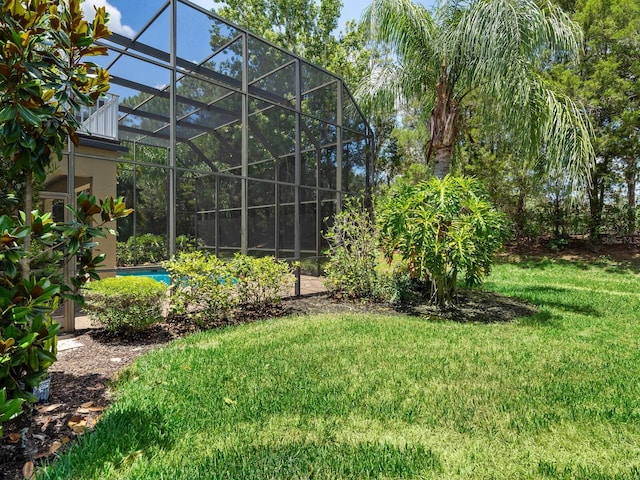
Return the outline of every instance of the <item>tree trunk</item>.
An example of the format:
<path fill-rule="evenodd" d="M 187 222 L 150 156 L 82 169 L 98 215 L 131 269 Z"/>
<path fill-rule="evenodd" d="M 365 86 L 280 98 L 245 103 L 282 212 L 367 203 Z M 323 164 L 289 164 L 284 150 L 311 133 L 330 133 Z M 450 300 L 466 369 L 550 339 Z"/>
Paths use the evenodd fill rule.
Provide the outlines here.
<path fill-rule="evenodd" d="M 560 236 L 561 228 L 563 221 L 563 213 L 561 207 L 561 201 L 559 188 L 556 189 L 555 196 L 553 202 L 553 219 L 554 233 L 554 237 L 558 238 Z M 557 182 L 555 186 L 557 187 Z"/>
<path fill-rule="evenodd" d="M 625 177 L 627 185 L 627 198 L 628 202 L 627 207 L 628 207 L 627 218 L 627 235 L 635 235 L 636 231 L 636 194 L 637 172 L 635 161 L 635 159 L 629 159 L 625 173 Z"/>
<path fill-rule="evenodd" d="M 443 179 L 450 171 L 453 153 L 453 146 L 444 146 L 435 150 L 435 159 L 434 172 L 435 176 L 439 179 Z"/>
<path fill-rule="evenodd" d="M 435 164 L 434 173 L 437 178 L 442 179 L 450 172 L 453 154 L 458 131 L 459 111 L 459 107 L 456 101 L 452 97 L 448 87 L 447 78 L 446 64 L 443 62 L 441 79 L 436 86 L 436 97 L 433 110 L 430 119 L 430 130 L 431 138 L 426 160 L 429 161 L 432 153 L 435 153 Z"/>
<path fill-rule="evenodd" d="M 33 175 L 31 171 L 27 171 L 25 174 L 25 187 L 24 208 L 27 226 L 31 228 L 32 222 L 31 212 L 33 209 Z M 28 280 L 30 276 L 30 260 L 28 256 L 22 259 L 21 258 L 22 280 Z M 28 255 L 31 247 L 31 234 L 24 237 L 24 249 L 27 254 Z"/>
<path fill-rule="evenodd" d="M 521 187 L 519 190 L 516 208 L 515 215 L 515 235 L 518 240 L 524 237 L 526 217 L 525 214 L 525 203 L 526 197 L 525 188 Z"/>
<path fill-rule="evenodd" d="M 591 240 L 597 240 L 602 226 L 602 216 L 604 205 L 605 182 L 605 178 L 609 170 L 610 162 L 607 158 L 596 164 L 588 190 L 590 213 L 590 223 L 589 227 L 590 233 Z"/>

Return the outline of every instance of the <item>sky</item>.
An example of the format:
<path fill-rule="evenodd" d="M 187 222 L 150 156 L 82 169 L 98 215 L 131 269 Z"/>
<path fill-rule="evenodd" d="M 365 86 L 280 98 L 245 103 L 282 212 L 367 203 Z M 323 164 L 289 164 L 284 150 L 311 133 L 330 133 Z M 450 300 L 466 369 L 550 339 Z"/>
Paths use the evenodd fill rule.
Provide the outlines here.
<path fill-rule="evenodd" d="M 166 0 L 85 0 L 81 5 L 87 18 L 93 19 L 94 6 L 105 6 L 110 16 L 109 28 L 115 33 L 131 38 L 138 34 L 160 8 L 165 5 Z M 198 64 L 211 54 L 210 37 L 211 24 L 206 16 L 196 13 L 190 8 L 178 5 L 178 16 L 177 55 L 181 58 Z M 133 58 L 117 56 L 113 51 L 106 57 L 96 57 L 91 60 L 108 69 L 112 76 L 126 78 L 141 84 L 161 88 L 170 82 L 168 69 Z M 169 29 L 169 14 L 168 9 L 152 23 L 150 28 L 140 34 L 139 41 L 166 52 L 170 52 Z M 344 30 L 345 23 L 350 20 L 359 19 L 365 7 L 369 4 L 370 0 L 343 0 L 343 8 L 339 29 Z M 123 98 L 139 93 L 116 83 L 112 84 L 111 92 Z M 191 0 L 208 10 L 212 9 L 217 3 L 213 0 Z M 428 6 L 436 0 L 416 0 Z"/>
<path fill-rule="evenodd" d="M 86 17 L 92 18 L 93 6 L 106 6 L 107 11 L 110 15 L 110 22 L 109 26 L 112 31 L 131 38 L 137 29 L 141 28 L 149 18 L 164 2 L 160 0 L 85 0 L 82 5 Z M 342 29 L 346 21 L 360 18 L 362 12 L 369 2 L 358 0 L 343 0 L 342 14 L 339 28 Z M 216 3 L 214 0 L 193 0 L 194 2 L 208 9 L 214 7 Z M 433 6 L 434 0 L 416 0 L 428 7 Z"/>

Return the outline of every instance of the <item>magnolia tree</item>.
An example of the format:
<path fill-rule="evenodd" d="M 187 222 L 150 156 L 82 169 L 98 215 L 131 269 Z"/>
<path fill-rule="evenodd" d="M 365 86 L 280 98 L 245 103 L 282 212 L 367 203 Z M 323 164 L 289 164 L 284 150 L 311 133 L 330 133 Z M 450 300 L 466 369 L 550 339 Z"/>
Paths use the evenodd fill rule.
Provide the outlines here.
<path fill-rule="evenodd" d="M 26 186 L 23 209 L 30 213 L 32 199 L 31 186 L 34 176 L 43 180 L 54 154 L 60 159 L 65 144 L 70 139 L 74 144 L 78 143 L 76 113 L 81 105 L 90 105 L 109 88 L 108 73 L 96 65 L 84 60 L 89 56 L 106 54 L 106 48 L 93 45 L 96 40 L 108 37 L 110 33 L 105 24 L 108 18 L 104 7 L 98 8 L 93 22 L 89 23 L 83 18 L 79 0 L 60 1 L 54 0 L 0 1 L 1 22 L 0 29 L 0 153 L 9 163 L 9 176 L 23 175 Z"/>
<path fill-rule="evenodd" d="M 57 226 L 48 214 L 43 215 L 32 209 L 33 184 L 44 180 L 51 162 L 61 158 L 64 146 L 68 141 L 78 144 L 76 113 L 82 105 L 91 105 L 109 88 L 108 73 L 84 58 L 106 53 L 106 48 L 95 46 L 95 41 L 111 35 L 106 25 L 108 18 L 104 7 L 96 9 L 95 19 L 91 23 L 83 18 L 79 0 L 0 0 L 0 155 L 8 170 L 3 173 L 11 184 L 23 183 L 21 205 L 25 212 L 16 218 L 0 211 L 0 432 L 2 422 L 17 413 L 24 400 L 34 400 L 29 391 L 45 377 L 48 366 L 55 361 L 56 341 L 59 326 L 49 317 L 62 294 L 77 300 L 80 286 L 89 279 L 97 277 L 95 269 L 105 256 L 93 256 L 94 237 L 104 236 L 107 223 L 130 213 L 120 198 L 101 202 L 86 194 L 78 198 L 78 209 L 71 209 L 73 221 Z M 32 240 L 37 241 L 43 250 L 64 249 L 67 261 L 78 262 L 78 274 L 68 286 L 58 284 L 46 277 L 38 278 L 30 272 L 29 264 L 34 252 L 30 247 Z M 2 204 L 6 206 L 9 193 L 5 191 Z"/>

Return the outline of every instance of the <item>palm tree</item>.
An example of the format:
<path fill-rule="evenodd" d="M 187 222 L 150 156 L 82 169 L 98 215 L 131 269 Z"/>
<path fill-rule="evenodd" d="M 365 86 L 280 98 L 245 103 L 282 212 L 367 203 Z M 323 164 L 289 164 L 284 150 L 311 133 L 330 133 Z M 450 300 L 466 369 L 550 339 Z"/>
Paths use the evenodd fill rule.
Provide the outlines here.
<path fill-rule="evenodd" d="M 582 38 L 580 29 L 557 7 L 545 0 L 470 0 L 466 2 L 447 0 L 432 15 L 423 6 L 407 0 L 375 0 L 365 11 L 363 21 L 368 27 L 369 37 L 373 42 L 391 49 L 393 53 L 372 66 L 371 75 L 358 87 L 357 94 L 361 101 L 375 109 L 389 110 L 410 102 L 421 106 L 430 131 L 430 140 L 426 161 L 435 155 L 435 175 L 441 179 L 449 172 L 456 143 L 463 128 L 462 107 L 473 98 L 474 111 L 489 123 L 500 121 L 524 161 L 544 159 L 551 169 L 562 171 L 574 182 L 582 182 L 588 178 L 594 155 L 590 139 L 589 125 L 578 106 L 570 99 L 553 90 L 543 74 L 544 68 L 557 61 L 575 61 L 578 57 Z"/>

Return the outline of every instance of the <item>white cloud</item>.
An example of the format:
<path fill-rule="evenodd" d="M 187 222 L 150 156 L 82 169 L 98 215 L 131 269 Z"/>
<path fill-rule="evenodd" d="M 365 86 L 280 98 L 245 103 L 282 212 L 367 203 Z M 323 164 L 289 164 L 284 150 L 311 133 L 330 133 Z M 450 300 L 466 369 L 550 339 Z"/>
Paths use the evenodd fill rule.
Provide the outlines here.
<path fill-rule="evenodd" d="M 109 21 L 107 25 L 112 32 L 120 34 L 129 38 L 133 38 L 135 31 L 127 25 L 122 25 L 122 16 L 120 11 L 106 0 L 86 0 L 80 4 L 86 19 L 92 21 L 95 15 L 94 6 L 99 7 L 106 6 L 106 11 L 109 15 Z"/>

